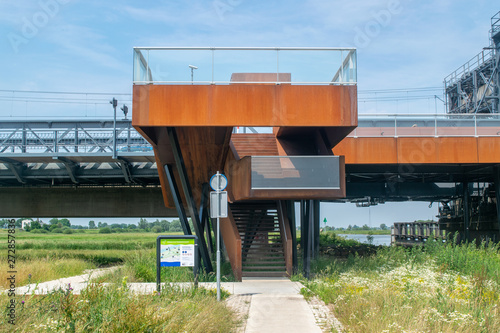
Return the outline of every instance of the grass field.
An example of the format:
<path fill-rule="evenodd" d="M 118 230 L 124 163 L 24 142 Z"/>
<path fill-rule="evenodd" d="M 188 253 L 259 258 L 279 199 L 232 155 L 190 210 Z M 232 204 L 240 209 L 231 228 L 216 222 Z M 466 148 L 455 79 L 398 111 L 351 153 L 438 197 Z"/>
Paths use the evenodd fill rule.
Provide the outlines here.
<path fill-rule="evenodd" d="M 10 301 L 6 293 L 0 293 L 0 301 L 4 310 L 0 320 L 0 332 L 232 332 L 236 324 L 233 318 L 233 313 L 222 303 L 216 301 L 216 292 L 212 290 L 198 289 L 181 290 L 172 287 L 150 295 L 139 295 L 129 292 L 125 282 L 156 282 L 156 239 L 159 234 L 149 233 L 129 233 L 101 234 L 94 232 L 67 234 L 35 234 L 17 231 L 15 235 L 16 245 L 16 285 L 18 286 L 82 274 L 86 270 L 100 266 L 121 265 L 113 273 L 98 279 L 79 295 L 74 295 L 69 287 L 65 290 L 58 290 L 42 296 L 25 295 L 16 297 L 16 326 L 8 324 L 7 307 Z M 162 268 L 162 281 L 174 282 L 179 281 L 194 281 L 194 276 L 192 268 Z M 0 249 L 4 254 L 0 260 L 2 267 L 7 267 L 7 234 L 3 229 L 0 233 L 3 240 Z M 222 266 L 223 281 L 233 280 L 229 264 Z M 7 287 L 7 269 L 1 269 L 0 274 L 0 289 Z M 213 281 L 216 275 L 203 273 L 200 277 L 199 281 Z M 107 287 L 98 282 L 111 282 Z"/>
<path fill-rule="evenodd" d="M 327 303 L 348 332 L 500 332 L 500 257 L 499 246 L 486 246 L 442 244 L 429 242 L 425 248 L 406 249 L 399 247 L 385 247 L 374 255 L 366 257 L 352 256 L 346 259 L 323 258 L 315 262 L 314 269 L 317 275 L 311 281 L 301 280 L 309 288 L 302 291 L 305 296 L 317 295 Z"/>
<path fill-rule="evenodd" d="M 235 323 L 233 313 L 221 302 L 217 302 L 214 291 L 202 289 L 184 289 L 170 288 L 163 290 L 160 294 L 140 295 L 129 292 L 124 285 L 113 285 L 106 287 L 100 284 L 89 285 L 80 295 L 73 294 L 70 287 L 52 292 L 47 295 L 38 296 L 26 295 L 17 297 L 16 317 L 14 324 L 9 323 L 8 311 L 9 299 L 6 294 L 0 294 L 0 302 L 3 309 L 0 319 L 0 332 L 201 332 L 229 332 L 234 331 Z"/>
<path fill-rule="evenodd" d="M 19 286 L 27 284 L 28 282 L 35 283 L 82 274 L 85 270 L 98 267 L 117 265 L 122 266 L 111 275 L 99 279 L 103 282 L 117 282 L 127 275 L 129 282 L 154 282 L 156 278 L 156 237 L 161 234 L 149 233 L 126 233 L 100 234 L 93 230 L 84 233 L 64 234 L 35 234 L 27 232 L 17 231 L 15 235 L 16 239 L 16 258 L 17 282 Z M 162 281 L 189 281 L 193 280 L 192 268 L 162 268 Z M 234 281 L 229 264 L 225 263 L 222 267 L 222 279 L 226 281 Z M 5 255 L 1 257 L 0 261 L 4 266 L 7 262 L 7 241 L 0 243 L 0 249 Z M 1 270 L 0 275 L 0 288 L 5 288 L 7 284 L 7 270 Z M 199 281 L 214 281 L 215 274 L 201 274 Z M 3 229 L 0 234 L 3 239 L 7 240 L 7 232 Z M 169 235 L 179 235 L 183 233 L 177 233 L 169 233 Z"/>

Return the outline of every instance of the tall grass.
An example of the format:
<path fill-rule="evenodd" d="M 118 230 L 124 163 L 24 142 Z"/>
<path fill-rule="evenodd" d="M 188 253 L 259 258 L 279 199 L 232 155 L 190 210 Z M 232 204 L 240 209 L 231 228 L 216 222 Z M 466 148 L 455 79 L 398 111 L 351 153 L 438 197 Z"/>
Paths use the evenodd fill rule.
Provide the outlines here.
<path fill-rule="evenodd" d="M 171 288 L 164 290 L 161 294 L 143 295 L 134 294 L 122 286 L 105 287 L 101 285 L 91 285 L 79 295 L 74 295 L 69 287 L 41 296 L 18 296 L 16 312 L 17 320 L 15 326 L 7 323 L 6 307 L 9 301 L 6 295 L 0 295 L 0 302 L 4 310 L 0 319 L 0 332 L 230 332 L 235 326 L 232 312 L 216 299 L 209 291 L 202 289 L 179 289 Z"/>
<path fill-rule="evenodd" d="M 314 280 L 304 282 L 310 291 L 304 291 L 306 296 L 312 292 L 327 302 L 348 332 L 500 332 L 500 255 L 498 245 L 483 246 L 430 243 L 424 248 L 417 247 L 406 249 L 399 247 L 384 248 L 375 255 L 368 257 L 351 256 L 346 260 L 334 260 L 323 258 L 315 263 L 316 276 Z"/>
<path fill-rule="evenodd" d="M 29 283 L 36 283 L 46 281 L 83 274 L 84 270 L 95 268 L 95 265 L 87 261 L 76 259 L 61 259 L 54 261 L 48 258 L 37 260 L 27 260 L 17 261 L 15 268 L 17 272 L 16 275 L 16 284 L 19 286 L 25 285 Z M 0 271 L 0 289 L 7 289 L 9 282 L 7 279 L 10 275 L 6 269 Z M 7 267 L 5 263 L 2 267 Z M 3 260 L 2 264 L 6 262 Z"/>
<path fill-rule="evenodd" d="M 105 276 L 101 277 L 98 281 L 103 282 L 117 282 L 126 276 L 129 282 L 156 282 L 156 252 L 152 250 L 141 250 L 132 252 L 125 256 L 123 264 L 121 267 Z M 194 281 L 194 275 L 192 267 L 161 267 L 161 282 L 190 282 Z M 235 281 L 229 262 L 225 262 L 221 267 L 221 282 Z M 215 272 L 207 273 L 200 271 L 197 281 L 204 282 L 214 282 L 216 279 Z"/>

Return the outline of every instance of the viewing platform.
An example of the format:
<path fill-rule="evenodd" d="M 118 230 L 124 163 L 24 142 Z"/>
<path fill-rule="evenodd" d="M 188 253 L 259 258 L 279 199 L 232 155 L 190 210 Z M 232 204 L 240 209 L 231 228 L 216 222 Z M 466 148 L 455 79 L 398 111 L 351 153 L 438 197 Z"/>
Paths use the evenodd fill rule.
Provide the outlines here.
<path fill-rule="evenodd" d="M 209 256 L 210 236 L 206 207 L 209 178 L 219 170 L 228 177 L 229 217 L 221 221 L 221 231 L 235 277 L 240 280 L 244 276 L 289 276 L 296 265 L 296 230 L 291 200 L 305 200 L 310 222 L 319 212 L 312 200 L 346 198 L 344 157 L 333 155 L 332 149 L 357 126 L 356 50 L 350 48 L 134 48 L 133 125 L 153 147 L 166 207 L 176 207 L 185 233 L 190 234 L 185 205 L 191 217 L 196 234 L 200 237 L 200 251 L 207 271 L 212 270 Z M 248 137 L 237 142 L 232 140 L 235 127 L 267 127 L 271 133 L 263 134 L 268 141 L 264 147 L 261 140 Z M 304 251 L 305 255 L 314 249 L 312 238 Z M 274 153 L 265 157 L 264 150 Z M 238 151 L 237 145 L 245 151 Z"/>

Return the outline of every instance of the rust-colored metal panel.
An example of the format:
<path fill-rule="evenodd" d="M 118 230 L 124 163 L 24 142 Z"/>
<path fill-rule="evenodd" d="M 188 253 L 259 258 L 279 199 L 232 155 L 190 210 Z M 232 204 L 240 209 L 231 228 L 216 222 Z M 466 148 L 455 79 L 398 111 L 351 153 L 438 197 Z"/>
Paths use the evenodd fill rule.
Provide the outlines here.
<path fill-rule="evenodd" d="M 278 90 L 279 105 L 281 110 L 280 115 L 282 118 L 280 123 L 274 124 L 271 126 L 301 126 L 305 127 L 312 126 L 357 126 L 357 86 L 307 86 L 285 85 L 278 86 Z"/>
<path fill-rule="evenodd" d="M 134 127 L 153 126 L 304 126 L 334 127 L 339 126 L 355 126 L 357 122 L 357 97 L 356 86 L 338 86 L 334 85 L 320 86 L 246 84 L 242 85 L 134 85 L 134 99 L 133 104 L 134 110 L 133 123 Z"/>
<path fill-rule="evenodd" d="M 415 137 L 413 138 L 398 138 L 398 163 L 405 164 L 429 164 L 452 163 L 477 163 L 477 142 L 475 137 L 442 137 L 438 138 L 432 137 Z"/>
<path fill-rule="evenodd" d="M 335 155 L 344 155 L 346 164 L 396 164 L 398 160 L 397 143 L 396 138 L 356 138 L 348 137 L 341 141 L 333 150 Z"/>
<path fill-rule="evenodd" d="M 225 174 L 228 179 L 228 187 L 227 189 L 229 198 L 231 202 L 237 201 L 241 198 L 248 197 L 251 186 L 251 159 L 247 157 L 237 161 L 235 160 L 233 155 L 229 154 L 228 160 L 227 160 L 225 168 Z"/>
<path fill-rule="evenodd" d="M 230 207 L 228 207 L 228 218 L 220 218 L 220 226 L 221 234 L 223 238 L 225 247 L 230 261 L 234 276 L 237 281 L 242 281 L 242 255 L 241 253 L 242 249 L 241 238 L 238 231 L 237 227 L 232 214 Z"/>
<path fill-rule="evenodd" d="M 280 200 L 278 203 L 278 217 L 280 221 L 280 232 L 283 243 L 286 271 L 288 276 L 292 276 L 293 272 L 293 245 L 291 229 L 290 224 L 285 206 L 285 202 Z"/>
<path fill-rule="evenodd" d="M 418 137 L 356 138 L 350 137 L 346 138 L 333 149 L 334 155 L 345 155 L 347 164 L 459 164 L 482 163 L 500 163 L 500 137 L 474 137 L 470 136 L 460 137 L 437 137 L 431 136 L 425 137 Z"/>
<path fill-rule="evenodd" d="M 439 149 L 440 151 L 439 143 L 435 137 L 423 137 L 415 138 L 411 138 L 397 138 L 397 143 L 398 163 L 403 164 L 412 164 L 435 163 L 439 160 Z"/>
<path fill-rule="evenodd" d="M 500 163 L 500 137 L 478 137 L 478 157 L 479 163 Z M 498 128 L 497 131 L 498 133 Z"/>

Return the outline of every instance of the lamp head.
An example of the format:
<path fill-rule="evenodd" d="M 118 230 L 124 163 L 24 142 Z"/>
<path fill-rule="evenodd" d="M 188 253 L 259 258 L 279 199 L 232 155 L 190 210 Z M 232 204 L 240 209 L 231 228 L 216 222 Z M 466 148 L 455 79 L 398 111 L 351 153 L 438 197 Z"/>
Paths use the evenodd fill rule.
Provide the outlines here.
<path fill-rule="evenodd" d="M 189 65 L 189 68 L 194 69 L 198 69 L 198 67 L 193 65 Z"/>

